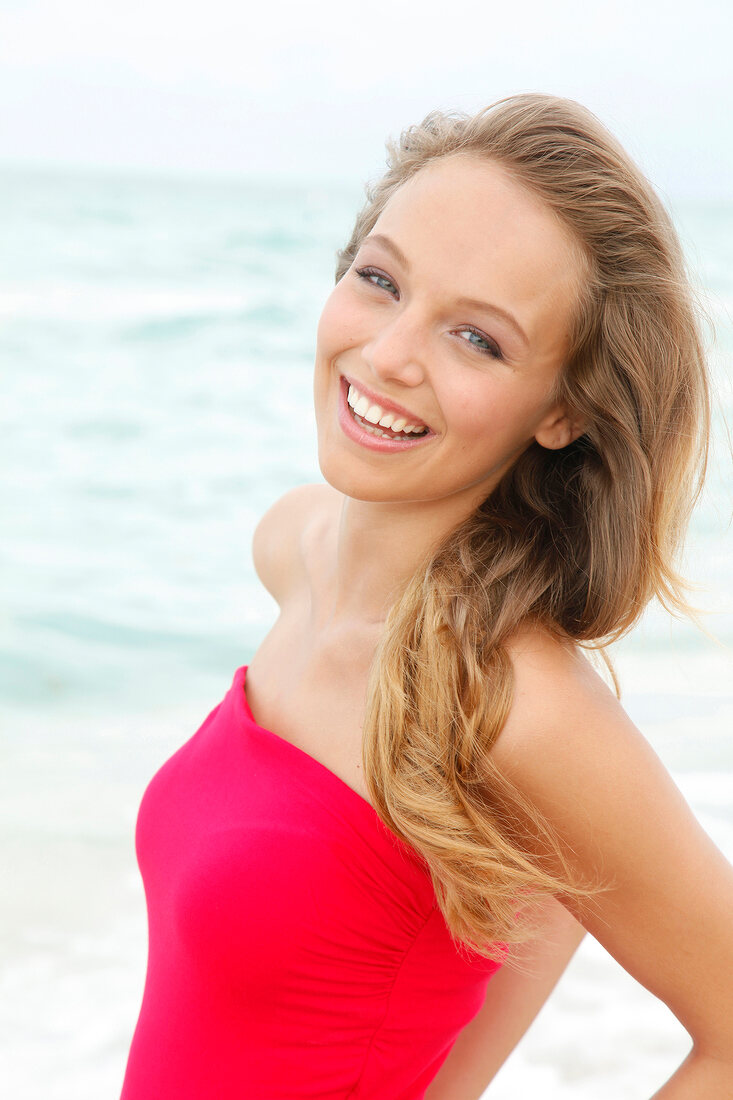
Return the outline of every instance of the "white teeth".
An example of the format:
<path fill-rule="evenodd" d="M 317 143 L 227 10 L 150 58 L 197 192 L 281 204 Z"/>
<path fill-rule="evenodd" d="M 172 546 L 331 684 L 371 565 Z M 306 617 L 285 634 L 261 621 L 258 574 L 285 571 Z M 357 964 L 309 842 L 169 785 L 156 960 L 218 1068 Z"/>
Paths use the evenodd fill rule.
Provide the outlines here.
<path fill-rule="evenodd" d="M 401 416 L 390 411 L 386 412 L 378 404 L 370 403 L 368 398 L 359 393 L 355 386 L 349 383 L 347 397 L 348 404 L 359 418 L 372 425 L 390 429 L 392 433 L 416 434 L 425 434 L 426 429 L 424 425 L 408 422 L 407 418 Z M 373 433 L 390 437 L 390 433 L 382 433 L 377 430 Z"/>
<path fill-rule="evenodd" d="M 364 422 L 363 425 L 364 429 L 371 434 L 375 435 L 382 438 L 392 438 L 388 432 L 382 431 L 377 427 Z"/>
<path fill-rule="evenodd" d="M 394 439 L 396 435 L 391 431 L 381 430 L 379 427 L 369 422 L 359 415 L 355 413 L 355 418 L 360 425 L 369 433 L 380 437 Z M 407 438 L 406 433 L 400 433 L 403 439 Z M 418 432 L 415 437 L 417 438 L 424 433 Z"/>

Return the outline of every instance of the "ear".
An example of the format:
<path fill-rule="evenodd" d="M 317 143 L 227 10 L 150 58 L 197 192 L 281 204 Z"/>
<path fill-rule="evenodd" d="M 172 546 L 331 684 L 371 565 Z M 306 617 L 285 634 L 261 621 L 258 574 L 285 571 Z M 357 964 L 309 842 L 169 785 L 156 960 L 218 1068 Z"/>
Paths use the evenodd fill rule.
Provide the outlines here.
<path fill-rule="evenodd" d="M 542 420 L 535 433 L 535 440 L 542 446 L 548 449 L 560 449 L 567 446 L 586 431 L 588 427 L 587 423 L 578 415 L 569 410 L 564 404 L 553 408 Z"/>

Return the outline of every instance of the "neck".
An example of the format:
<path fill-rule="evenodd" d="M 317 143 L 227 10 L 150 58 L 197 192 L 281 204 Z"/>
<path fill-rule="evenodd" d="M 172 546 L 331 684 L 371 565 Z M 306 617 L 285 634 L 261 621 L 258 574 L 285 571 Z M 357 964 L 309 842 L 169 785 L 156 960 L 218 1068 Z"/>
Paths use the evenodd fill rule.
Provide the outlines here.
<path fill-rule="evenodd" d="M 462 522 L 479 502 L 467 507 L 465 499 L 451 504 L 444 500 L 437 502 L 366 502 L 343 496 L 328 586 L 328 595 L 321 610 L 324 623 L 358 622 L 373 627 L 383 623 L 391 606 L 420 564 L 435 550 L 449 532 Z"/>

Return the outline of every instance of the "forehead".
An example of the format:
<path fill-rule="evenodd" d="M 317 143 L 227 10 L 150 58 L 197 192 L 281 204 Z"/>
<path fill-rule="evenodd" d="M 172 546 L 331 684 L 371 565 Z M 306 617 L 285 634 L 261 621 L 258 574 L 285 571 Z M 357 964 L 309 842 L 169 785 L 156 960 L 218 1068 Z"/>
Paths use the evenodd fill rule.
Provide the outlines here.
<path fill-rule="evenodd" d="M 520 184 L 507 170 L 489 160 L 464 153 L 440 159 L 417 172 L 390 197 L 373 230 L 390 236 L 405 253 L 416 276 L 437 292 L 485 299 L 521 314 L 520 319 L 530 330 L 542 324 L 550 313 L 561 311 L 565 322 L 576 299 L 583 272 L 580 248 L 547 204 Z"/>

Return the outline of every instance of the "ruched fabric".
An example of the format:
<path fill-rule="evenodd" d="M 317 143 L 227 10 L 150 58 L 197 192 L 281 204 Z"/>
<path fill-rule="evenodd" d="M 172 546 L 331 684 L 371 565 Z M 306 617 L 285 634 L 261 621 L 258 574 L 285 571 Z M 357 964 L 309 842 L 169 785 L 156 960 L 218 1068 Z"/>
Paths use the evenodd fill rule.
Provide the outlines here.
<path fill-rule="evenodd" d="M 288 741 L 256 724 L 246 701 L 244 666 L 236 671 L 230 690 L 193 736 L 155 775 L 143 796 L 135 842 L 145 888 L 149 925 L 148 969 L 141 1011 L 131 1046 L 122 1095 L 127 1100 L 420 1100 L 460 1031 L 479 1009 L 496 963 L 457 951 L 444 924 L 424 862 L 385 827 L 371 805 L 327 768 Z"/>

